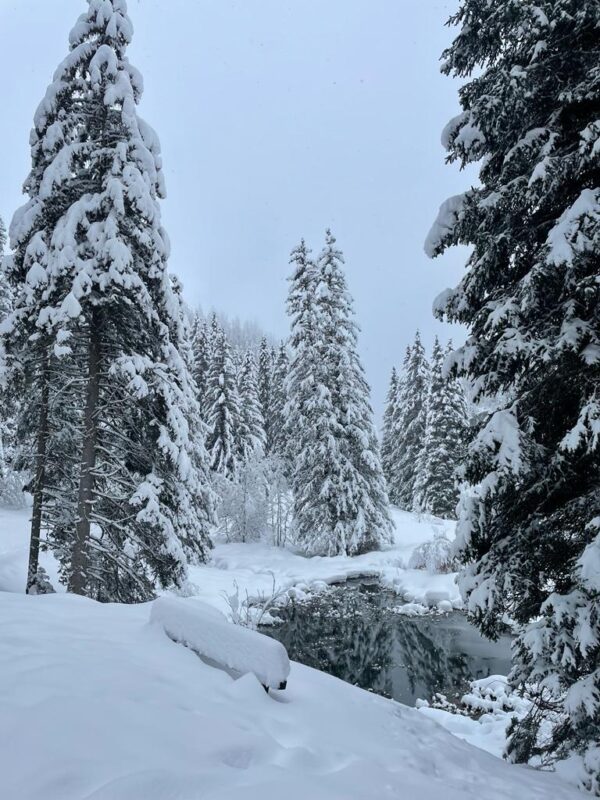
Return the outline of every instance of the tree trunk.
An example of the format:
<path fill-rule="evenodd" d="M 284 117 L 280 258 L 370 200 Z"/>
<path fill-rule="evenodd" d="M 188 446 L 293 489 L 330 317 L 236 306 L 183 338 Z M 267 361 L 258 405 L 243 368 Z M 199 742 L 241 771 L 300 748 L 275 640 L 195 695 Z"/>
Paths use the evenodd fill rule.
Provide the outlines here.
<path fill-rule="evenodd" d="M 44 350 L 41 374 L 42 381 L 36 452 L 36 471 L 33 489 L 33 501 L 29 555 L 26 589 L 27 594 L 31 593 L 35 586 L 38 569 L 43 503 L 43 493 L 46 475 L 46 466 L 47 444 L 49 429 L 49 392 L 48 355 Z"/>
<path fill-rule="evenodd" d="M 98 413 L 100 370 L 100 345 L 97 322 L 93 316 L 91 321 L 88 357 L 88 377 L 84 418 L 83 441 L 78 496 L 77 519 L 71 562 L 71 571 L 68 587 L 69 591 L 83 596 L 87 589 L 89 554 L 88 549 L 90 534 L 91 517 L 94 499 L 95 481 L 96 452 L 98 433 Z"/>

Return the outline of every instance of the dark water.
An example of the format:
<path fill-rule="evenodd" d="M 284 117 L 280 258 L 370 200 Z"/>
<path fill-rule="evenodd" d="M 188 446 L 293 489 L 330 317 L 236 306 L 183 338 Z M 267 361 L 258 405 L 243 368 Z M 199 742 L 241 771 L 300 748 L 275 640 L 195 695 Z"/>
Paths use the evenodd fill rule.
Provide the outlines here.
<path fill-rule="evenodd" d="M 507 635 L 496 642 L 488 642 L 458 611 L 445 615 L 410 617 L 394 614 L 390 609 L 398 604 L 398 598 L 374 584 L 354 583 L 334 588 L 305 602 L 293 604 L 279 613 L 284 621 L 278 626 L 265 626 L 261 630 L 279 640 L 286 646 L 291 659 L 327 672 L 348 682 L 413 706 L 417 698 L 429 699 L 438 691 L 453 699 L 463 694 L 468 688 L 469 680 L 486 677 L 492 674 L 507 674 L 510 666 L 510 639 Z"/>

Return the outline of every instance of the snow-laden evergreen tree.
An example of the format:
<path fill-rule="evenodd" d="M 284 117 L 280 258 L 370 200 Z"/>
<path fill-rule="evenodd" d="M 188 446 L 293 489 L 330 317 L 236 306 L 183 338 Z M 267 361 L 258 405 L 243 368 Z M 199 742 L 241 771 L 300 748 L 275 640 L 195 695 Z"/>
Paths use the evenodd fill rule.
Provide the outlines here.
<path fill-rule="evenodd" d="M 199 314 L 195 314 L 191 334 L 193 361 L 192 373 L 196 384 L 198 401 L 200 408 L 203 413 L 205 409 L 206 389 L 210 364 L 210 337 L 207 323 Z"/>
<path fill-rule="evenodd" d="M 476 401 L 493 408 L 471 446 L 466 472 L 470 488 L 463 501 L 458 530 L 465 566 L 460 582 L 471 615 L 485 632 L 494 636 L 506 612 L 523 626 L 516 644 L 512 684 L 536 686 L 542 695 L 532 714 L 513 729 L 511 757 L 525 760 L 536 747 L 536 727 L 550 709 L 560 712 L 553 736 L 543 746 L 559 757 L 577 750 L 586 772 L 581 784 L 600 795 L 600 286 L 598 282 L 600 242 L 600 73 L 598 62 L 600 7 L 597 0 L 548 0 L 542 3 L 464 0 L 451 20 L 460 30 L 444 57 L 444 72 L 467 81 L 459 92 L 463 112 L 448 125 L 443 136 L 451 161 L 480 164 L 480 184 L 445 203 L 425 245 L 432 257 L 456 243 L 473 247 L 460 286 L 438 298 L 437 312 L 469 326 L 470 336 L 454 357 L 457 371 L 473 383 Z"/>
<path fill-rule="evenodd" d="M 257 383 L 257 368 L 254 354 L 248 350 L 241 365 L 238 381 L 239 409 L 239 418 L 235 437 L 239 461 L 245 463 L 254 456 L 264 454 L 266 442 L 264 419 L 262 413 Z"/>
<path fill-rule="evenodd" d="M 407 354 L 398 384 L 398 396 L 393 433 L 393 445 L 395 453 L 389 481 L 391 494 L 394 503 L 404 510 L 413 510 L 415 504 L 416 488 L 420 464 L 420 456 L 424 445 L 427 416 L 427 401 L 429 386 L 429 365 L 418 330 L 414 341 Z"/>
<path fill-rule="evenodd" d="M 298 540 L 307 552 L 325 554 L 356 554 L 376 549 L 391 539 L 391 528 L 387 497 L 369 400 L 369 390 L 357 353 L 357 328 L 342 266 L 344 256 L 335 248 L 335 237 L 327 230 L 325 246 L 316 265 L 311 261 L 303 244 L 291 255 L 295 268 L 291 284 L 289 308 L 292 319 L 292 346 L 294 350 L 288 385 L 290 417 L 289 432 L 294 438 L 292 487 L 295 505 L 295 521 Z"/>
<path fill-rule="evenodd" d="M 22 475 L 14 469 L 14 465 L 16 446 L 16 428 L 15 421 L 19 403 L 21 399 L 15 396 L 5 384 L 5 381 L 0 379 L 0 505 L 8 507 L 23 507 L 25 503 L 24 487 Z M 10 314 L 12 307 L 12 291 L 7 279 L 5 270 L 4 253 L 6 242 L 6 229 L 0 216 L 0 323 Z"/>
<path fill-rule="evenodd" d="M 383 420 L 381 452 L 381 462 L 384 475 L 388 488 L 388 493 L 392 501 L 393 499 L 390 489 L 393 466 L 395 457 L 394 438 L 394 424 L 398 411 L 398 388 L 399 382 L 396 367 L 393 367 L 392 370 L 387 394 Z"/>
<path fill-rule="evenodd" d="M 272 383 L 271 408 L 271 441 L 270 452 L 276 454 L 285 462 L 287 450 L 286 445 L 287 432 L 285 411 L 287 400 L 287 381 L 290 368 L 287 343 L 282 342 L 277 351 L 272 354 L 274 365 Z M 286 465 L 285 472 L 289 475 L 289 470 Z"/>
<path fill-rule="evenodd" d="M 292 353 L 285 386 L 286 402 L 284 411 L 285 425 L 285 458 L 290 470 L 290 484 L 294 500 L 294 523 L 299 540 L 310 550 L 309 537 L 326 537 L 330 532 L 328 466 L 336 455 L 338 430 L 328 388 L 322 383 L 323 367 L 321 362 L 320 341 L 322 334 L 317 324 L 316 294 L 318 282 L 318 271 L 304 240 L 291 253 L 290 262 L 293 266 L 287 302 L 287 311 L 291 321 L 290 349 Z M 327 543 L 323 548 L 324 552 L 333 554 L 337 551 Z"/>
<path fill-rule="evenodd" d="M 206 419 L 208 428 L 207 447 L 209 453 L 211 470 L 227 478 L 233 478 L 236 472 L 236 467 L 239 455 L 237 445 L 237 434 L 240 418 L 240 403 L 230 346 L 224 331 L 219 328 L 215 333 L 215 337 L 211 349 L 211 360 L 207 382 L 206 401 Z"/>
<path fill-rule="evenodd" d="M 4 320 L 8 315 L 12 309 L 13 300 L 11 287 L 7 280 L 6 269 L 9 263 L 4 261 L 4 253 L 7 239 L 6 230 L 2 217 L 0 217 L 0 320 Z"/>
<path fill-rule="evenodd" d="M 445 357 L 450 355 L 451 345 L 444 352 L 436 336 L 432 352 L 430 378 L 427 401 L 427 416 L 425 436 L 419 457 L 413 504 L 414 510 L 446 518 L 454 517 L 458 500 L 458 489 L 459 471 L 464 459 L 467 427 L 467 410 L 463 391 L 459 381 L 444 372 Z"/>
<path fill-rule="evenodd" d="M 391 524 L 388 498 L 381 466 L 379 449 L 370 402 L 370 392 L 358 354 L 358 328 L 355 318 L 352 299 L 347 288 L 342 252 L 336 248 L 336 238 L 327 229 L 325 245 L 318 260 L 317 308 L 321 337 L 322 365 L 324 369 L 324 381 L 329 388 L 334 411 L 341 435 L 339 442 L 339 457 L 333 466 L 338 471 L 329 478 L 336 485 L 334 504 L 336 513 L 334 530 L 339 542 L 337 547 L 340 552 L 354 553 L 377 549 L 391 540 Z"/>
<path fill-rule="evenodd" d="M 408 361 L 410 357 L 411 348 L 407 346 L 401 372 L 393 370 L 386 400 L 382 441 L 382 466 L 387 487 L 389 499 L 394 504 L 398 504 L 397 479 L 398 454 L 402 445 L 402 431 L 399 424 L 404 383 L 406 379 Z"/>
<path fill-rule="evenodd" d="M 269 344 L 267 338 L 263 337 L 260 343 L 258 358 L 257 377 L 257 382 L 258 394 L 264 426 L 265 438 L 265 453 L 271 452 L 273 444 L 273 388 L 275 361 L 275 355 L 272 348 Z"/>
<path fill-rule="evenodd" d="M 186 336 L 180 300 L 167 271 L 169 243 L 160 221 L 158 199 L 164 195 L 159 142 L 153 131 L 136 113 L 143 82 L 125 55 L 133 32 L 124 0 L 88 0 L 88 8 L 70 33 L 70 53 L 60 65 L 35 115 L 31 140 L 32 169 L 24 187 L 31 199 L 14 216 L 10 234 L 14 254 L 7 274 L 15 292 L 14 308 L 2 329 L 10 375 L 32 399 L 22 426 L 26 446 L 35 452 L 32 549 L 45 526 L 71 591 L 104 599 L 141 600 L 152 596 L 156 585 L 166 586 L 183 581 L 189 556 L 202 560 L 206 557 L 211 509 L 206 462 L 193 386 L 182 350 Z M 53 444 L 64 439 L 63 453 L 71 458 L 59 465 Z M 53 463 L 54 475 L 64 474 L 49 493 L 49 463 Z M 64 424 L 57 418 L 56 399 L 67 405 Z"/>

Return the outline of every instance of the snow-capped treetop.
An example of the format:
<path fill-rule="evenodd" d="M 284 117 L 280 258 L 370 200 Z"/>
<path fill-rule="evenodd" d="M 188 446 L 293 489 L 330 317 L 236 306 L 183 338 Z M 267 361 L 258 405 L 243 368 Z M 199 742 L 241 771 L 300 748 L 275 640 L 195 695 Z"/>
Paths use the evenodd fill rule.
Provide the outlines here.
<path fill-rule="evenodd" d="M 160 285 L 163 309 L 171 326 L 180 326 L 179 302 L 174 296 L 165 270 L 169 251 L 168 237 L 162 227 L 157 199 L 165 195 L 159 140 L 153 130 L 136 114 L 143 87 L 139 73 L 130 64 L 124 53 L 133 33 L 123 0 L 93 1 L 78 21 L 70 37 L 71 51 L 54 74 L 54 79 L 36 113 L 31 138 L 32 169 L 24 187 L 31 199 L 15 214 L 10 228 L 11 245 L 17 254 L 16 267 L 26 277 L 25 292 L 38 294 L 45 307 L 39 310 L 37 325 L 55 329 L 68 326 L 78 317 L 83 299 L 101 305 L 109 287 L 117 294 L 136 293 L 150 310 L 150 284 Z M 131 242 L 125 234 L 132 212 L 141 223 Z"/>

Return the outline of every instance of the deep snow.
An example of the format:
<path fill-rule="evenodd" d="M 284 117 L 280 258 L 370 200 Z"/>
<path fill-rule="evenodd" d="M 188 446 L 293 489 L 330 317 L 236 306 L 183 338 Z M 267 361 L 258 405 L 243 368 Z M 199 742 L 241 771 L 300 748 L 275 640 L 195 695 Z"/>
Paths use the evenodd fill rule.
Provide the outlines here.
<path fill-rule="evenodd" d="M 150 621 L 152 603 L 135 606 L 104 605 L 62 593 L 38 597 L 23 597 L 28 547 L 28 510 L 0 511 L 0 796 L 16 800 L 170 800 L 286 799 L 337 800 L 431 799 L 524 800 L 574 800 L 582 795 L 555 776 L 512 766 L 459 740 L 499 754 L 505 722 L 497 717 L 488 726 L 434 709 L 413 710 L 292 662 L 288 690 L 267 696 L 253 674 L 237 679 L 202 662 L 191 650 L 170 640 L 162 623 Z M 395 512 L 395 544 L 385 551 L 352 558 L 305 558 L 293 552 L 259 544 L 216 544 L 211 564 L 191 569 L 187 591 L 196 598 L 177 603 L 204 601 L 231 616 L 231 597 L 268 598 L 274 589 L 299 594 L 324 588 L 328 583 L 362 575 L 375 575 L 397 592 L 406 612 L 460 603 L 453 574 L 437 575 L 405 568 L 415 548 L 442 530 L 452 537 L 452 523 Z M 58 587 L 56 563 L 49 553 L 40 558 L 53 584 Z"/>
<path fill-rule="evenodd" d="M 417 546 L 443 532 L 453 539 L 455 523 L 434 518 L 422 517 L 395 509 L 392 514 L 394 523 L 394 543 L 392 547 L 376 552 L 353 557 L 336 556 L 307 558 L 289 550 L 256 543 L 216 544 L 210 565 L 190 568 L 189 593 L 217 606 L 226 613 L 231 613 L 227 598 L 238 593 L 241 599 L 248 597 L 252 600 L 270 597 L 274 591 L 279 592 L 291 590 L 298 597 L 308 591 L 317 591 L 328 584 L 362 576 L 377 576 L 385 586 L 399 594 L 399 606 L 405 605 L 408 612 L 413 613 L 441 604 L 444 610 L 462 607 L 454 573 L 444 574 L 431 574 L 423 570 L 407 569 L 410 557 Z"/>
<path fill-rule="evenodd" d="M 228 674 L 203 663 L 192 651 L 170 640 L 159 625 L 150 623 L 150 603 L 136 606 L 111 605 L 63 594 L 34 597 L 0 592 L 0 771 L 3 797 L 15 800 L 148 800 L 303 800 L 414 800 L 551 800 L 577 800 L 582 795 L 555 776 L 508 764 L 457 739 L 417 711 L 356 688 L 294 662 L 287 690 L 267 695 L 252 674 L 234 681 Z"/>

